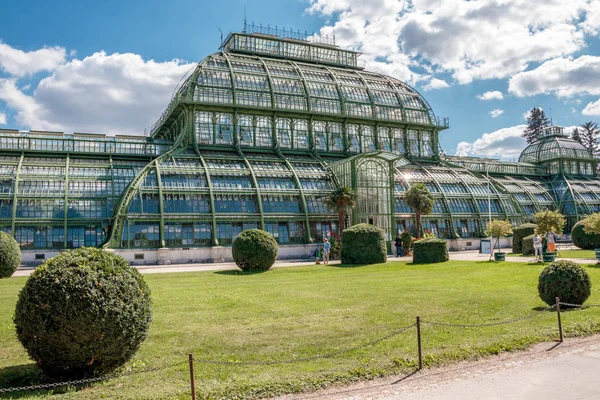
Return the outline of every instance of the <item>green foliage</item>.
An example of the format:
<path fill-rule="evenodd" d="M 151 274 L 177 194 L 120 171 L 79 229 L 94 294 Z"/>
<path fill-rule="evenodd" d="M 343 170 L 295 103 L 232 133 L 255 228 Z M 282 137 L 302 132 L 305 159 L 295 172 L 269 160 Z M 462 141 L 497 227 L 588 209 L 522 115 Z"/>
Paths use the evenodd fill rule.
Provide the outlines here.
<path fill-rule="evenodd" d="M 416 223 L 417 235 L 421 236 L 421 215 L 425 215 L 430 214 L 433 210 L 433 206 L 434 202 L 433 197 L 427 187 L 422 183 L 414 183 L 405 193 L 404 200 L 408 206 L 412 208 L 416 215 Z"/>
<path fill-rule="evenodd" d="M 345 219 L 348 209 L 354 208 L 358 197 L 356 192 L 352 191 L 351 188 L 346 186 L 337 189 L 328 194 L 324 199 L 325 204 L 330 208 L 336 211 L 338 214 L 339 222 L 338 220 L 339 233 L 343 232 L 345 225 Z"/>
<path fill-rule="evenodd" d="M 339 261 L 341 254 L 341 242 L 336 237 L 332 235 L 329 240 L 331 245 L 330 250 L 330 259 L 338 259 Z"/>
<path fill-rule="evenodd" d="M 512 252 L 518 254 L 522 253 L 523 240 L 526 236 L 533 235 L 534 231 L 537 227 L 537 224 L 527 223 L 519 226 L 513 229 L 513 245 Z"/>
<path fill-rule="evenodd" d="M 586 270 L 577 264 L 571 261 L 562 260 L 553 262 L 546 267 L 540 274 L 538 284 L 538 290 L 540 298 L 549 305 L 555 304 L 555 297 L 559 297 L 561 302 L 575 304 L 583 304 L 591 294 L 591 280 Z"/>
<path fill-rule="evenodd" d="M 343 231 L 342 250 L 342 264 L 369 264 L 382 263 L 387 260 L 387 252 L 384 231 L 372 225 L 363 223 L 355 225 Z"/>
<path fill-rule="evenodd" d="M 278 245 L 273 236 L 267 232 L 259 229 L 250 229 L 242 232 L 234 241 L 232 247 L 232 252 L 233 258 L 237 266 L 244 271 L 262 270 L 263 271 L 269 270 L 274 263 L 278 253 Z"/>
<path fill-rule="evenodd" d="M 119 256 L 96 248 L 82 248 L 62 253 L 48 260 L 34 271 L 27 281 L 18 298 L 14 318 L 18 338 L 30 356 L 47 374 L 64 378 L 107 373 L 121 366 L 134 355 L 145 338 L 152 318 L 152 303 L 150 291 L 140 273 Z"/>
<path fill-rule="evenodd" d="M 571 237 L 575 245 L 581 249 L 585 249 L 592 250 L 600 247 L 600 235 L 592 232 L 589 233 L 585 232 L 584 223 L 581 221 L 573 226 L 571 233 Z"/>
<path fill-rule="evenodd" d="M 510 222 L 506 220 L 499 220 L 495 219 L 488 222 L 487 228 L 486 235 L 491 236 L 493 241 L 494 238 L 497 238 L 496 242 L 494 245 L 493 249 L 497 247 L 499 248 L 499 243 L 500 237 L 504 237 L 508 236 L 513 233 L 512 226 Z M 492 257 L 492 254 L 490 254 L 490 261 Z"/>
<path fill-rule="evenodd" d="M 566 220 L 564 216 L 560 212 L 546 209 L 537 213 L 533 216 L 534 221 L 538 226 L 538 232 L 540 235 L 545 237 L 547 233 L 552 232 L 559 234 L 559 235 L 563 233 L 564 228 Z"/>
<path fill-rule="evenodd" d="M 0 278 L 12 277 L 11 276 L 17 269 L 21 262 L 21 252 L 18 243 L 8 234 L 4 232 L 0 232 Z"/>
<path fill-rule="evenodd" d="M 527 236 L 522 239 L 522 254 L 525 255 L 531 255 L 535 254 L 534 248 L 533 245 L 533 240 L 534 234 L 532 234 Z"/>
<path fill-rule="evenodd" d="M 403 255 L 409 255 L 409 254 L 413 247 L 414 238 L 413 237 L 410 233 L 405 231 L 401 234 L 402 246 Z"/>
<path fill-rule="evenodd" d="M 600 234 L 600 213 L 595 213 L 588 216 L 580 222 L 583 225 L 585 233 L 592 234 Z"/>
<path fill-rule="evenodd" d="M 449 255 L 446 241 L 433 237 L 428 237 L 415 241 L 413 244 L 413 264 L 424 264 L 444 262 L 449 260 Z"/>
<path fill-rule="evenodd" d="M 504 237 L 508 236 L 513 233 L 511 222 L 504 220 L 500 220 L 494 219 L 489 222 L 487 226 L 486 235 L 493 237 Z"/>
<path fill-rule="evenodd" d="M 523 132 L 522 137 L 525 138 L 528 144 L 535 142 L 541 139 L 545 128 L 550 125 L 550 121 L 546 116 L 544 110 L 538 107 L 534 107 L 529 113 L 527 117 L 527 126 Z"/>
<path fill-rule="evenodd" d="M 579 141 L 582 145 L 592 152 L 592 155 L 597 155 L 599 148 L 599 140 L 600 130 L 597 122 L 589 121 L 585 123 L 580 125 L 580 130 L 578 131 Z M 575 141 L 578 139 L 574 137 Z"/>

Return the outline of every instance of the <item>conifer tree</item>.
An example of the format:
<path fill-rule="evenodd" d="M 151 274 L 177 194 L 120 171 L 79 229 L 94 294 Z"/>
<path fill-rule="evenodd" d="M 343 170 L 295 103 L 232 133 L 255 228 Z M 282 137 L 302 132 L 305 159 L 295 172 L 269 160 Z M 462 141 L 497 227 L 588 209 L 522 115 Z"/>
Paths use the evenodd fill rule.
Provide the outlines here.
<path fill-rule="evenodd" d="M 542 136 L 545 128 L 550 125 L 549 119 L 546 116 L 544 110 L 538 107 L 534 107 L 529 113 L 527 120 L 528 124 L 522 135 L 526 140 L 528 144 L 539 140 Z"/>
<path fill-rule="evenodd" d="M 599 137 L 600 133 L 600 129 L 598 128 L 598 124 L 591 121 L 585 123 L 580 126 L 579 134 L 581 138 L 580 143 L 585 147 L 591 151 L 594 155 L 598 155 L 599 150 L 600 139 Z"/>
<path fill-rule="evenodd" d="M 581 138 L 581 133 L 577 127 L 575 127 L 571 133 L 571 138 L 576 141 L 583 145 L 582 136 Z"/>

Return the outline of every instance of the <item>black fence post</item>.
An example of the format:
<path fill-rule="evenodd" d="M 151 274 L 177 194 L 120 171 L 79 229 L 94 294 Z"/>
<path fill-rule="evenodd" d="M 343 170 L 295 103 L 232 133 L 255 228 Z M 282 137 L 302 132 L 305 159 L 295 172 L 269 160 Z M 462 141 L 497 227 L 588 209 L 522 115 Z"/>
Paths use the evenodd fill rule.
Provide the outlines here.
<path fill-rule="evenodd" d="M 189 355 L 189 368 L 190 374 L 191 394 L 191 398 L 192 400 L 196 400 L 195 380 L 194 379 L 194 364 L 193 355 L 191 352 Z"/>
<path fill-rule="evenodd" d="M 561 320 L 560 307 L 560 301 L 559 297 L 555 297 L 556 310 L 557 312 L 558 324 L 560 339 L 561 344 L 563 341 L 563 333 Z"/>
<path fill-rule="evenodd" d="M 420 318 L 418 315 L 416 318 L 417 335 L 418 345 L 418 369 L 421 370 L 422 368 L 422 352 L 421 333 L 421 329 Z"/>

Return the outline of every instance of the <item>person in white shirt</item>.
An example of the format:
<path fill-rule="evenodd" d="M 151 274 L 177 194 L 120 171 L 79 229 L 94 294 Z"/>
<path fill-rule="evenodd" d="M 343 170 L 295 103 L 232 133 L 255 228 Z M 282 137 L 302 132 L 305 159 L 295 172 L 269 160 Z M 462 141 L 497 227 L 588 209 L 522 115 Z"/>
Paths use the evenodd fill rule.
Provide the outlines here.
<path fill-rule="evenodd" d="M 537 230 L 534 231 L 533 244 L 536 260 L 537 261 L 542 261 L 542 239 L 540 235 L 538 234 Z"/>

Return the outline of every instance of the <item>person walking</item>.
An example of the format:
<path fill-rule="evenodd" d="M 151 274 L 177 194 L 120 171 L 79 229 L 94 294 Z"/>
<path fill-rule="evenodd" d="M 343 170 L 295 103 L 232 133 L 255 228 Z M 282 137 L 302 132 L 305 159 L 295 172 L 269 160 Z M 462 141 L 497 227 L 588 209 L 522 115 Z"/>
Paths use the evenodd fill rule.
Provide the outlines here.
<path fill-rule="evenodd" d="M 546 238 L 547 242 L 548 252 L 555 252 L 556 248 L 556 244 L 557 236 L 553 231 L 551 231 L 547 233 Z"/>
<path fill-rule="evenodd" d="M 402 241 L 401 236 L 398 232 L 396 239 L 395 237 L 396 255 L 396 257 L 401 257 L 402 255 Z"/>
<path fill-rule="evenodd" d="M 536 260 L 536 261 L 541 262 L 542 260 L 542 239 L 540 235 L 538 234 L 537 230 L 534 231 L 533 244 Z"/>
<path fill-rule="evenodd" d="M 323 252 L 323 256 L 324 264 L 328 264 L 329 260 L 330 254 L 331 245 L 327 238 L 324 238 Z"/>

